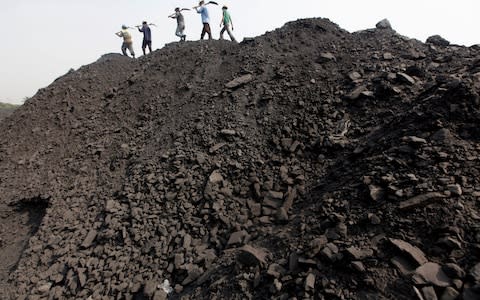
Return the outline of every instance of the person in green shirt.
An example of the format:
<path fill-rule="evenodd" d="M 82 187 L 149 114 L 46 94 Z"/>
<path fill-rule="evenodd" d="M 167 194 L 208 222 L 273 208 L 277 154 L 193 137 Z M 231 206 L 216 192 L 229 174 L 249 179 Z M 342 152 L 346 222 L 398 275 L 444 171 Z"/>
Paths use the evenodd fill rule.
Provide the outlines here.
<path fill-rule="evenodd" d="M 226 30 L 232 42 L 237 42 L 232 32 L 233 30 L 233 24 L 232 19 L 229 12 L 228 13 L 228 9 L 227 5 L 222 7 L 223 15 L 220 25 L 221 28 L 223 24 L 223 28 L 220 33 L 220 40 L 223 40 L 223 35 Z"/>

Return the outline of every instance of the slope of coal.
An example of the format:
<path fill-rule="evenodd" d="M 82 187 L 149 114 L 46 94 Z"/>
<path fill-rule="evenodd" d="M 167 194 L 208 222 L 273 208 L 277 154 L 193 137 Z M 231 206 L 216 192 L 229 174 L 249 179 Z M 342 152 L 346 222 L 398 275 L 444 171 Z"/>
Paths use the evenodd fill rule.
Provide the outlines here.
<path fill-rule="evenodd" d="M 106 55 L 95 63 L 63 76 L 41 91 L 1 124 L 0 157 L 1 252 L 19 250 L 8 270 L 2 261 L 2 288 L 5 297 L 27 299 L 269 299 L 311 298 L 316 299 L 402 299 L 443 297 L 470 299 L 478 298 L 480 279 L 479 176 L 479 70 L 478 48 L 427 44 L 401 36 L 391 30 L 369 30 L 351 34 L 322 18 L 296 21 L 256 39 L 237 44 L 219 41 L 175 43 L 136 61 L 117 55 Z M 25 242 L 15 245 L 10 228 L 17 228 Z M 161 284 L 169 279 L 173 292 Z M 37 211 L 34 223 L 25 219 Z"/>

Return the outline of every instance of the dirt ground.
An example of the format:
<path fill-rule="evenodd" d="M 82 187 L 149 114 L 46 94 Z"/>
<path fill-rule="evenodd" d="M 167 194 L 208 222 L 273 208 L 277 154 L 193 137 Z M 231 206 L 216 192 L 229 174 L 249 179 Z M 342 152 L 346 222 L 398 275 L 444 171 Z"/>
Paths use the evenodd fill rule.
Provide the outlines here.
<path fill-rule="evenodd" d="M 452 45 L 436 36 L 427 43 L 409 39 L 388 28 L 349 33 L 326 19 L 297 20 L 255 39 L 236 44 L 224 41 L 175 42 L 136 61 L 116 54 L 105 55 L 96 62 L 65 75 L 35 95 L 0 124 L 0 285 L 4 299 L 450 299 L 480 299 L 480 166 L 479 162 L 480 80 L 479 48 Z M 168 279 L 171 291 L 163 284 Z"/>

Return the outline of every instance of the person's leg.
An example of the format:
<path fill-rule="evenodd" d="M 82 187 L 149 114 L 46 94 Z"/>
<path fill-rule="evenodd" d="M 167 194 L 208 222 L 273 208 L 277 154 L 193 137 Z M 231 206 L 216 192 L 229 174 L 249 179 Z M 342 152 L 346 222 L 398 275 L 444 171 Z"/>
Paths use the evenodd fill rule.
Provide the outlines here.
<path fill-rule="evenodd" d="M 181 32 L 183 41 L 187 40 L 186 39 L 186 35 L 184 31 L 185 31 L 185 25 L 183 25 L 181 29 Z"/>
<path fill-rule="evenodd" d="M 206 30 L 208 23 L 203 23 L 203 27 L 201 35 L 201 40 L 203 40 L 206 33 L 207 33 L 207 28 Z"/>
<path fill-rule="evenodd" d="M 212 39 L 212 35 L 210 26 L 207 22 L 206 27 L 206 32 L 208 33 L 210 41 Z"/>
<path fill-rule="evenodd" d="M 145 40 L 143 40 L 142 45 L 142 49 L 144 57 L 146 55 L 146 51 L 147 41 Z"/>
<path fill-rule="evenodd" d="M 181 31 L 181 27 L 179 26 L 177 26 L 176 30 L 175 35 L 179 37 L 182 37 Z"/>
<path fill-rule="evenodd" d="M 124 42 L 122 45 L 121 49 L 123 54 L 123 55 L 127 56 L 126 50 L 127 48 L 127 44 Z"/>
<path fill-rule="evenodd" d="M 152 51 L 152 41 L 149 41 L 147 45 L 148 45 L 149 51 L 150 54 Z"/>
<path fill-rule="evenodd" d="M 135 58 L 135 53 L 133 49 L 133 43 L 130 43 L 128 46 L 129 51 L 133 58 Z"/>
<path fill-rule="evenodd" d="M 226 26 L 224 26 L 221 31 L 220 34 L 220 40 L 223 40 L 223 38 L 224 40 L 223 35 L 226 29 Z"/>
<path fill-rule="evenodd" d="M 228 34 L 231 40 L 231 41 L 236 42 L 237 42 L 234 36 L 233 37 L 233 33 L 229 24 L 228 26 L 227 24 L 226 29 Z"/>

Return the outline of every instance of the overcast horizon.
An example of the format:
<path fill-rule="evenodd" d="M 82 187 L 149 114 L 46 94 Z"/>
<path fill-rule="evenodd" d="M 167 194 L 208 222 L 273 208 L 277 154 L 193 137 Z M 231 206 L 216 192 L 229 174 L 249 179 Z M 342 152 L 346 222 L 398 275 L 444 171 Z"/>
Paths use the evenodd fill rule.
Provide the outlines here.
<path fill-rule="evenodd" d="M 14 103 L 18 104 L 69 71 L 93 62 L 106 53 L 120 53 L 121 39 L 114 35 L 123 24 L 131 26 L 138 25 L 144 20 L 155 23 L 157 27 L 152 27 L 154 49 L 162 48 L 166 43 L 179 41 L 175 35 L 176 21 L 167 17 L 177 7 L 192 8 L 198 1 L 165 0 L 161 1 L 155 0 L 134 1 L 130 0 L 104 0 L 100 2 L 91 0 L 77 1 L 43 0 L 45 1 L 20 0 L 4 3 L 0 16 L 3 23 L 0 32 L 6 42 L 2 48 L 3 70 L 0 82 L 0 102 Z M 227 4 L 233 19 L 236 39 L 240 41 L 245 37 L 255 37 L 282 26 L 287 22 L 303 18 L 321 17 L 327 18 L 350 32 L 374 28 L 376 23 L 387 17 L 398 34 L 425 41 L 427 37 L 438 34 L 455 44 L 470 46 L 480 43 L 476 30 L 480 24 L 480 20 L 475 15 L 480 5 L 473 0 L 458 0 L 455 6 L 449 3 L 430 0 L 420 1 L 406 0 L 401 3 L 388 3 L 388 1 L 368 0 L 360 3 L 352 1 L 339 0 L 334 3 L 321 3 L 317 0 L 298 0 L 294 3 L 265 0 L 261 2 L 250 0 L 219 2 L 220 6 L 210 5 L 211 25 L 215 40 L 219 37 L 222 4 Z M 185 12 L 187 40 L 198 40 L 202 26 L 199 15 L 192 11 Z M 132 30 L 134 41 L 134 47 L 138 57 L 142 51 L 140 46 L 142 39 L 141 33 Z"/>

